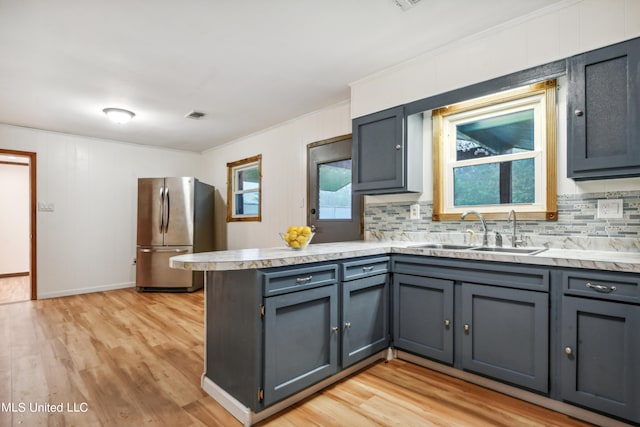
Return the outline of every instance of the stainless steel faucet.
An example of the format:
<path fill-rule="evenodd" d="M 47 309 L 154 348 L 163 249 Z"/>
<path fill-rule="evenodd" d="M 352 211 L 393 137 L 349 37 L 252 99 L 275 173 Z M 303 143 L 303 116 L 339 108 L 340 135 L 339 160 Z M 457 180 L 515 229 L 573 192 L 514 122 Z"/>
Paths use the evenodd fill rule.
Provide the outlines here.
<path fill-rule="evenodd" d="M 516 227 L 517 225 L 516 214 L 515 210 L 510 210 L 508 218 L 508 222 L 510 222 L 512 217 L 513 217 L 512 233 L 512 247 L 517 247 L 519 243 L 520 244 L 523 243 L 523 239 L 517 239 L 516 234 Z"/>
<path fill-rule="evenodd" d="M 483 228 L 483 241 L 482 246 L 484 247 L 488 246 L 488 231 L 485 219 L 481 213 L 475 210 L 470 210 L 465 212 L 460 216 L 463 221 L 468 214 L 473 214 L 477 216 L 481 221 Z"/>

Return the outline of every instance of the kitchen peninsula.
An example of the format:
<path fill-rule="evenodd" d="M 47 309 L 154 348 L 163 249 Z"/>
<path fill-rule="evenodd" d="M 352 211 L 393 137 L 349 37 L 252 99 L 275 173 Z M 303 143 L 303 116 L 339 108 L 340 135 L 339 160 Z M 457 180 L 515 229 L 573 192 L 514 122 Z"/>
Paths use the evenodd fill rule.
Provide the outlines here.
<path fill-rule="evenodd" d="M 473 248 L 412 241 L 363 241 L 312 245 L 300 251 L 283 248 L 249 249 L 183 255 L 171 258 L 171 267 L 206 272 L 205 369 L 201 387 L 245 425 L 252 425 L 340 379 L 382 358 L 397 357 L 453 375 L 594 423 L 613 425 L 640 421 L 640 411 L 635 404 L 640 396 L 640 369 L 632 362 L 640 356 L 638 333 L 640 322 L 640 253 L 549 247 L 531 254 Z M 579 360 L 589 369 L 576 369 L 581 353 L 593 352 Z M 580 326 L 589 321 L 589 331 Z"/>

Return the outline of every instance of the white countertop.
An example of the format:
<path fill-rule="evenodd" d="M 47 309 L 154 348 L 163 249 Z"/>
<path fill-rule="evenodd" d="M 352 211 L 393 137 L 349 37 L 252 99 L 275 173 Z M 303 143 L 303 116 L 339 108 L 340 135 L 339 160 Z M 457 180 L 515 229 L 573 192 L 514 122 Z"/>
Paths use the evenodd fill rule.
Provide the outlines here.
<path fill-rule="evenodd" d="M 640 273 L 640 252 L 597 251 L 593 250 L 563 249 L 551 248 L 535 255 L 482 252 L 463 250 L 426 249 L 413 247 L 428 242 L 404 241 L 354 241 L 348 242 L 313 244 L 302 250 L 295 250 L 283 247 L 218 251 L 183 255 L 172 257 L 170 263 L 172 268 L 200 271 L 213 271 L 236 270 L 265 268 L 334 260 L 372 255 L 395 254 L 405 254 L 515 263 L 629 272 Z"/>

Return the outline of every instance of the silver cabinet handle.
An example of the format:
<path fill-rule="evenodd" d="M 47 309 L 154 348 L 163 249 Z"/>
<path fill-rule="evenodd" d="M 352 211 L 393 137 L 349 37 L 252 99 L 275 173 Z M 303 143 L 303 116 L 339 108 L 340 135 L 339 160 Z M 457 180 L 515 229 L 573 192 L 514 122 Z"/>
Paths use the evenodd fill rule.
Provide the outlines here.
<path fill-rule="evenodd" d="M 140 251 L 144 253 L 185 253 L 189 251 L 188 249 L 172 249 L 166 248 L 168 249 L 141 249 Z"/>
<path fill-rule="evenodd" d="M 351 323 L 349 322 L 345 322 L 345 328 L 349 329 L 350 327 L 351 329 Z"/>
<path fill-rule="evenodd" d="M 362 268 L 363 272 L 367 272 L 372 271 L 374 267 L 372 266 L 363 266 Z"/>
<path fill-rule="evenodd" d="M 578 109 L 577 108 L 574 112 L 575 116 L 580 117 L 584 115 L 584 112 L 582 110 Z"/>
<path fill-rule="evenodd" d="M 160 190 L 160 233 L 163 233 L 164 229 L 164 187 L 161 187 Z"/>
<path fill-rule="evenodd" d="M 463 328 L 465 332 L 469 332 L 470 328 L 470 325 L 469 324 L 465 324 L 463 327 Z"/>
<path fill-rule="evenodd" d="M 595 285 L 590 282 L 587 282 L 585 286 L 588 288 L 596 290 L 598 292 L 606 293 L 610 293 L 615 292 L 617 288 L 614 286 L 609 287 L 609 286 L 595 284 L 597 285 Z"/>
<path fill-rule="evenodd" d="M 298 283 L 299 284 L 308 282 L 312 280 L 312 276 L 310 275 L 306 277 L 302 277 L 296 278 L 296 283 Z"/>
<path fill-rule="evenodd" d="M 168 230 L 170 219 L 170 197 L 169 190 L 170 189 L 166 188 L 166 218 L 165 229 L 165 233 L 169 231 Z"/>
<path fill-rule="evenodd" d="M 395 147 L 396 150 L 399 150 L 403 147 L 399 144 L 397 144 Z"/>
<path fill-rule="evenodd" d="M 444 326 L 448 328 L 450 325 L 450 320 L 448 319 L 447 318 L 444 322 Z"/>
<path fill-rule="evenodd" d="M 339 329 L 336 325 L 335 327 L 332 327 L 331 329 L 333 333 L 338 333 Z"/>
<path fill-rule="evenodd" d="M 571 347 L 565 347 L 564 351 L 566 355 L 572 355 L 573 353 L 573 351 Z"/>

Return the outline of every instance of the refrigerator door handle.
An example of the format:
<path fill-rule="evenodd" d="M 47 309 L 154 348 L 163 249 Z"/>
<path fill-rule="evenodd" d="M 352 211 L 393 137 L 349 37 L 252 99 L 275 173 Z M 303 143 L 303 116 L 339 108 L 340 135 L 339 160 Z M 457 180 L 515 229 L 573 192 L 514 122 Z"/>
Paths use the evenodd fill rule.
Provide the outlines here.
<path fill-rule="evenodd" d="M 140 249 L 141 252 L 146 253 L 166 253 L 170 252 L 175 253 L 188 253 L 190 249 Z"/>
<path fill-rule="evenodd" d="M 163 233 L 164 225 L 164 187 L 161 187 L 160 190 L 160 210 L 159 208 L 160 214 L 160 233 Z"/>
<path fill-rule="evenodd" d="M 168 231 L 170 216 L 170 198 L 169 189 L 167 186 L 166 191 L 166 216 L 165 233 L 169 232 Z"/>

